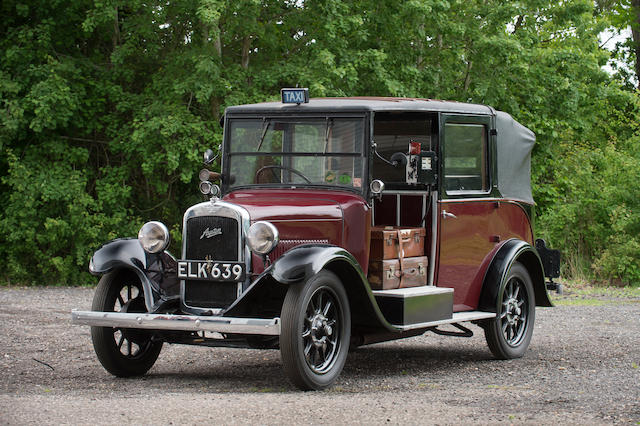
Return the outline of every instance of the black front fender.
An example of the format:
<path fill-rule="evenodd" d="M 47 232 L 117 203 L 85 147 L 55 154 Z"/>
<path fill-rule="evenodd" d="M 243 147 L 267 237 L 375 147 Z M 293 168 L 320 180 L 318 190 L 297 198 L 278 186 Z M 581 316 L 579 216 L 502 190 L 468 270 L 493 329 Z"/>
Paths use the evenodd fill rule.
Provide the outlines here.
<path fill-rule="evenodd" d="M 344 249 L 336 246 L 328 245 L 302 245 L 289 250 L 274 263 L 268 272 L 276 281 L 285 284 L 293 284 L 305 281 L 325 268 L 326 265 L 334 261 L 344 261 L 348 263 L 357 271 L 359 276 L 365 281 L 364 275 L 358 263 L 350 253 Z"/>
<path fill-rule="evenodd" d="M 124 238 L 111 241 L 105 244 L 96 251 L 90 260 L 89 271 L 94 275 L 102 275 L 120 269 L 127 269 L 133 271 L 139 278 L 143 288 L 146 308 L 150 312 L 156 311 L 158 307 L 168 300 L 172 299 L 179 295 L 179 283 L 177 279 L 175 259 L 167 252 L 152 254 L 145 252 L 136 238 Z"/>
<path fill-rule="evenodd" d="M 480 309 L 492 312 L 498 312 L 497 299 L 497 295 L 506 284 L 506 279 L 513 263 L 517 261 L 523 264 L 531 277 L 534 290 L 535 300 L 536 306 L 550 307 L 553 306 L 549 298 L 544 280 L 544 275 L 542 263 L 536 249 L 526 242 L 518 239 L 512 239 L 505 242 L 495 255 L 489 268 L 485 276 L 482 293 L 480 299 Z"/>
<path fill-rule="evenodd" d="M 382 328 L 391 331 L 397 331 L 396 327 L 387 322 L 380 310 L 365 275 L 356 259 L 349 252 L 342 248 L 330 245 L 301 245 L 291 249 L 279 258 L 256 279 L 242 297 L 228 309 L 225 315 L 252 315 L 251 309 L 257 306 L 267 304 L 275 315 L 279 315 L 281 306 L 288 286 L 301 284 L 324 269 L 334 272 L 341 280 L 347 292 L 352 310 L 352 323 L 357 326 L 364 326 L 368 328 L 378 329 Z"/>

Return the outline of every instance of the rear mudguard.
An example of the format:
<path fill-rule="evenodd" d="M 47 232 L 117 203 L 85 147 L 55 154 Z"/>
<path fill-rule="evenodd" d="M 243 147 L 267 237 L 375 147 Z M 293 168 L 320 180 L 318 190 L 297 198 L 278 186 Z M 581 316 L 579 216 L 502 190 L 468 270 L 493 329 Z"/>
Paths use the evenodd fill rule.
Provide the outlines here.
<path fill-rule="evenodd" d="M 544 273 L 542 263 L 536 249 L 525 241 L 516 239 L 512 239 L 505 242 L 495 255 L 490 266 L 487 271 L 484 281 L 483 288 L 480 299 L 479 308 L 484 311 L 495 312 L 499 311 L 499 302 L 497 297 L 506 285 L 506 281 L 510 268 L 516 261 L 523 264 L 531 277 L 534 290 L 535 300 L 536 306 L 550 307 L 553 306 L 549 298 L 544 280 Z"/>
<path fill-rule="evenodd" d="M 123 238 L 111 241 L 105 244 L 96 251 L 90 260 L 89 271 L 94 275 L 101 275 L 119 269 L 125 269 L 133 271 L 139 278 L 143 288 L 146 308 L 150 312 L 154 312 L 171 300 L 176 299 L 179 295 L 179 284 L 176 273 L 176 260 L 167 252 L 151 254 L 144 251 L 137 238 Z"/>
<path fill-rule="evenodd" d="M 384 328 L 390 331 L 400 331 L 385 319 L 380 310 L 367 280 L 358 262 L 349 252 L 342 248 L 330 245 L 301 245 L 287 251 L 279 258 L 258 277 L 238 300 L 226 311 L 224 315 L 251 315 L 250 308 L 264 303 L 271 298 L 274 302 L 273 311 L 279 313 L 279 309 L 286 293 L 287 286 L 301 284 L 324 269 L 332 271 L 340 278 L 349 298 L 354 324 L 374 329 Z M 280 299 L 280 305 L 276 306 L 275 299 Z"/>

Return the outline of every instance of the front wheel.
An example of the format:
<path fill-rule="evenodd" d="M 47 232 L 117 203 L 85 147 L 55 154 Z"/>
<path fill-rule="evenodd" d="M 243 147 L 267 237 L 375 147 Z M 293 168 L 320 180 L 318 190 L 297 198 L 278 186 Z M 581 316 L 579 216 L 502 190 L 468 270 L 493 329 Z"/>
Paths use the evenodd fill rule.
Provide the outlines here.
<path fill-rule="evenodd" d="M 94 326 L 90 328 L 94 349 L 100 362 L 109 373 L 119 377 L 125 377 L 143 375 L 152 367 L 157 359 L 162 348 L 163 342 L 152 339 L 152 334 L 144 330 Z M 127 271 L 114 271 L 102 276 L 95 293 L 92 307 L 92 311 L 109 312 L 128 312 L 147 313 L 142 286 L 138 278 L 134 273 Z"/>
<path fill-rule="evenodd" d="M 350 309 L 346 292 L 337 276 L 329 271 L 321 271 L 302 284 L 291 286 L 288 290 L 282 307 L 280 346 L 282 360 L 284 369 L 293 383 L 302 390 L 321 390 L 333 384 L 342 370 L 345 363 L 349 346 L 351 327 Z"/>
<path fill-rule="evenodd" d="M 532 281 L 525 267 L 520 262 L 515 262 L 511 267 L 505 285 L 498 291 L 498 306 L 496 318 L 487 322 L 485 326 L 485 337 L 489 347 L 494 356 L 499 359 L 509 359 L 522 357 L 529 346 L 533 331 L 535 318 L 535 302 Z"/>

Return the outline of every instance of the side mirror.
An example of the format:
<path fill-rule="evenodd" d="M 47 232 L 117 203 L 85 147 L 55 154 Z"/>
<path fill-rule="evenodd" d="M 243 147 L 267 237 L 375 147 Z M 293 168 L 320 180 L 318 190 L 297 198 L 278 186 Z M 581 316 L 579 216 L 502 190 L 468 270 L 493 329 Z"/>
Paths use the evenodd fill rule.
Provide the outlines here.
<path fill-rule="evenodd" d="M 208 165 L 212 163 L 216 158 L 213 151 L 214 150 L 208 149 L 204 152 L 203 159 L 203 161 L 205 165 Z"/>

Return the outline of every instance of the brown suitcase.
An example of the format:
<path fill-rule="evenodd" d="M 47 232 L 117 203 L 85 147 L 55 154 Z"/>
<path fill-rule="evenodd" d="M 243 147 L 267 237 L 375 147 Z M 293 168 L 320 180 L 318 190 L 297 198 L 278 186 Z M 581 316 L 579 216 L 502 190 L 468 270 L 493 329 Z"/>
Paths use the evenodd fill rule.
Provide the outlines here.
<path fill-rule="evenodd" d="M 402 257 L 416 257 L 424 255 L 424 243 L 426 232 L 425 228 L 414 228 L 386 226 L 377 226 L 372 228 L 371 234 L 370 259 L 374 260 L 391 259 Z"/>
<path fill-rule="evenodd" d="M 424 256 L 398 259 L 376 260 L 369 262 L 368 279 L 372 289 L 381 290 L 422 286 L 427 284 L 428 257 Z"/>

